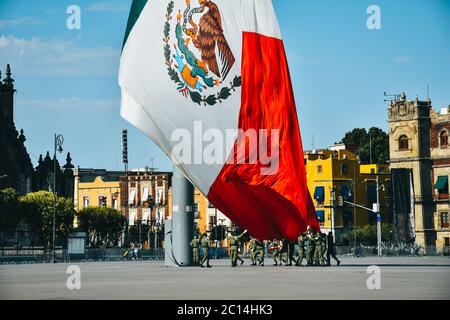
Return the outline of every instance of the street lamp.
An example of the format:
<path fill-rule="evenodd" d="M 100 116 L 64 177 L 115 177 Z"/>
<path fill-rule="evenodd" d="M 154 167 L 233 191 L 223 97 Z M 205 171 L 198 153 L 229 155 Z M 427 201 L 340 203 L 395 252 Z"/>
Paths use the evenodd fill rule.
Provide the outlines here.
<path fill-rule="evenodd" d="M 54 158 L 53 163 L 54 161 L 53 174 L 53 196 L 54 200 L 53 207 L 53 233 L 52 240 L 53 238 L 52 247 L 52 262 L 54 263 L 56 262 L 55 257 L 55 247 L 56 225 L 56 157 L 57 151 L 62 154 L 63 150 L 62 146 L 64 142 L 64 138 L 63 136 L 59 134 L 60 135 L 55 134 L 54 137 Z"/>
<path fill-rule="evenodd" d="M 5 174 L 6 175 L 2 175 L 1 174 L 0 179 L 6 178 L 9 176 Z"/>

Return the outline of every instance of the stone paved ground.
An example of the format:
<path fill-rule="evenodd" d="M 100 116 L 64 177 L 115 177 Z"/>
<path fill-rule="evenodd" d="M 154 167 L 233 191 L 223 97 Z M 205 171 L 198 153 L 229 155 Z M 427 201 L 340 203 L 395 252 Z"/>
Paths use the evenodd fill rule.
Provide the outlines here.
<path fill-rule="evenodd" d="M 317 268 L 273 267 L 272 260 L 266 260 L 266 267 L 250 267 L 247 260 L 243 267 L 233 268 L 229 267 L 229 260 L 212 261 L 213 269 L 181 268 L 165 268 L 162 262 L 118 262 L 77 264 L 81 269 L 81 290 L 69 291 L 66 286 L 68 264 L 4 265 L 0 266 L 0 299 L 142 299 L 197 300 L 261 299 L 265 300 L 282 299 L 450 299 L 450 259 L 439 257 L 417 258 L 344 258 L 340 267 Z M 381 290 L 367 290 L 367 266 L 378 265 L 381 269 Z"/>

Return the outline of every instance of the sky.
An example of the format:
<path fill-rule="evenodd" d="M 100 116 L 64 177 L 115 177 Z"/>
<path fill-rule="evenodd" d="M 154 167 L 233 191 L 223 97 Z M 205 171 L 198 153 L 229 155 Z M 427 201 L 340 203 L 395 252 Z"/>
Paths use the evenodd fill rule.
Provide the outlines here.
<path fill-rule="evenodd" d="M 404 91 L 409 98 L 426 98 L 428 84 L 434 108 L 438 110 L 450 105 L 450 0 L 341 0 L 273 0 L 287 54 L 298 111 L 304 149 L 323 148 L 341 140 L 345 133 L 356 127 L 368 128 L 375 126 L 387 130 L 387 106 L 384 102 L 384 93 L 399 94 Z M 57 0 L 0 0 L 0 69 L 4 75 L 7 62 L 11 65 L 17 91 L 15 98 L 15 122 L 18 129 L 23 128 L 27 138 L 26 146 L 35 165 L 40 154 L 53 150 L 53 136 L 56 132 L 64 136 L 64 153 L 58 157 L 65 157 L 70 150 L 74 165 L 86 168 L 122 169 L 120 141 L 121 129 L 129 129 L 129 168 L 142 168 L 152 165 L 161 170 L 171 170 L 170 160 L 147 137 L 120 117 L 120 92 L 118 84 L 119 58 L 129 11 L 131 0 Z M 81 30 L 70 30 L 65 26 L 69 15 L 66 11 L 71 4 L 81 7 Z M 378 5 L 381 11 L 381 30 L 368 30 L 366 22 L 369 16 L 366 9 L 371 5 Z"/>

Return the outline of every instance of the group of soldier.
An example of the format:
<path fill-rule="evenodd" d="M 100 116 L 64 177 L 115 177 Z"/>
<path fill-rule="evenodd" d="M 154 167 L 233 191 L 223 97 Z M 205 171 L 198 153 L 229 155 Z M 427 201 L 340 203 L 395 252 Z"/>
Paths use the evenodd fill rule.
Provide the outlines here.
<path fill-rule="evenodd" d="M 309 228 L 298 237 L 297 246 L 297 259 L 295 256 L 295 244 L 286 240 L 281 240 L 263 241 L 255 238 L 251 238 L 248 245 L 252 266 L 264 266 L 265 251 L 266 245 L 274 261 L 274 266 L 280 266 L 284 264 L 287 266 L 297 265 L 296 266 L 331 266 L 331 256 L 339 266 L 340 262 L 335 255 L 335 250 L 333 236 L 330 231 L 327 235 L 319 231 L 317 233 L 313 228 Z M 211 239 L 205 233 L 199 237 L 195 236 L 190 244 L 193 251 L 193 263 L 195 267 L 203 267 L 211 268 L 209 251 Z M 245 231 L 241 234 L 230 233 L 227 238 L 230 246 L 231 267 L 236 267 L 239 260 L 241 265 L 245 262 L 239 255 L 239 249 L 241 242 L 247 231 Z M 200 245 L 202 249 L 202 259 L 200 259 Z M 305 259 L 305 265 L 302 264 Z"/>

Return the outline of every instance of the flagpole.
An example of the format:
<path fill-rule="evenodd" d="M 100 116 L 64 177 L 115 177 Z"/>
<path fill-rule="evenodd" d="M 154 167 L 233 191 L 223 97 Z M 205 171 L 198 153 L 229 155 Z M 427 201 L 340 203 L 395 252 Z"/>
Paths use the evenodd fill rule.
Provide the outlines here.
<path fill-rule="evenodd" d="M 190 181 L 174 166 L 173 170 L 172 189 L 172 203 L 173 207 L 171 225 L 171 236 L 169 241 L 165 241 L 166 245 L 165 249 L 169 251 L 166 255 L 166 266 L 181 267 L 191 266 L 193 262 L 193 256 L 190 244 L 193 237 L 194 231 L 194 188 Z M 167 261 L 168 258 L 172 261 Z"/>

